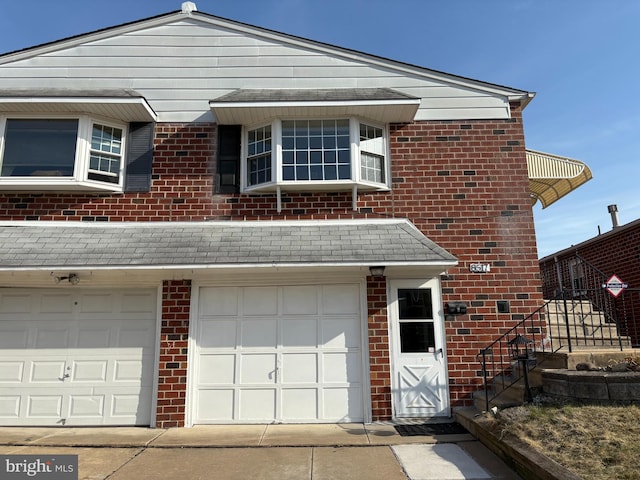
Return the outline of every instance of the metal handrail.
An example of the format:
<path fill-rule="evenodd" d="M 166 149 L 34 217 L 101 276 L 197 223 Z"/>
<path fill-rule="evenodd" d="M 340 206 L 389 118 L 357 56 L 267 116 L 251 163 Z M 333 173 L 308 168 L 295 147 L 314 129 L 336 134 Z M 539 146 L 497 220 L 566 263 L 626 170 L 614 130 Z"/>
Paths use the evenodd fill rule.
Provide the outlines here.
<path fill-rule="evenodd" d="M 523 373 L 531 370 L 531 356 L 539 352 L 546 352 L 553 351 L 553 338 L 546 336 L 546 314 L 548 305 L 555 300 L 550 300 L 536 310 L 531 314 L 480 351 L 481 363 L 483 378 L 486 410 L 489 409 L 490 401 L 497 397 L 500 393 L 518 382 L 524 375 L 518 375 L 518 367 Z M 496 393 L 490 398 L 489 375 L 495 383 L 496 378 L 500 381 L 501 391 Z M 522 353 L 522 345 L 524 345 L 524 353 Z M 489 356 L 491 361 L 489 365 Z"/>

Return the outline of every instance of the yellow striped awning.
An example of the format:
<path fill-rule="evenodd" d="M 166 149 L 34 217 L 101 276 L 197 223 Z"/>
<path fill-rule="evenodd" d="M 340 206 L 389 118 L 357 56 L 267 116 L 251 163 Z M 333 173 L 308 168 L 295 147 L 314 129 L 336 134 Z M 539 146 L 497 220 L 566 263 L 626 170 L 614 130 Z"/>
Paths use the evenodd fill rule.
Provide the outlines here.
<path fill-rule="evenodd" d="M 592 173 L 586 164 L 578 160 L 531 150 L 527 150 L 526 155 L 528 167 L 529 185 L 533 205 L 539 200 L 544 209 L 583 184 L 592 179 Z"/>

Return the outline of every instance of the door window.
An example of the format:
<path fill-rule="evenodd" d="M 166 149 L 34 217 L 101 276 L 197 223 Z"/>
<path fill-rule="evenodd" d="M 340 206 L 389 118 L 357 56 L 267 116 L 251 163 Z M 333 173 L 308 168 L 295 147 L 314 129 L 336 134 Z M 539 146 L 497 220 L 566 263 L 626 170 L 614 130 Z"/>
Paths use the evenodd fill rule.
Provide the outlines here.
<path fill-rule="evenodd" d="M 431 352 L 435 351 L 435 335 L 432 298 L 431 289 L 398 289 L 399 321 L 400 345 L 401 353 L 412 353 Z"/>

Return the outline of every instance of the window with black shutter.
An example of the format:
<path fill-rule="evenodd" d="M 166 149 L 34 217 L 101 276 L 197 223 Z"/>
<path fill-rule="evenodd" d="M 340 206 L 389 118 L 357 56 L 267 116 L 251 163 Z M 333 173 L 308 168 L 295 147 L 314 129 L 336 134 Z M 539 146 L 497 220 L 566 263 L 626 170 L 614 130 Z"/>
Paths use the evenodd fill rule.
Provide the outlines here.
<path fill-rule="evenodd" d="M 217 167 L 217 193 L 237 193 L 240 189 L 240 165 L 242 125 L 218 125 L 218 132 Z"/>

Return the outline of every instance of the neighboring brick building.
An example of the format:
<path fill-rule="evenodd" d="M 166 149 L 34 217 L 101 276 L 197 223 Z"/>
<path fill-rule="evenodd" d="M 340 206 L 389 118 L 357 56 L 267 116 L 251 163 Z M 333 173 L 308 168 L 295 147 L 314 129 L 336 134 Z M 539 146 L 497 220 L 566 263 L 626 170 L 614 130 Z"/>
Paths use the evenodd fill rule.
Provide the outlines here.
<path fill-rule="evenodd" d="M 194 11 L 188 2 L 180 11 L 0 56 L 0 151 L 1 287 L 0 304 L 0 362 L 7 373 L 0 382 L 0 425 L 154 425 L 165 427 L 212 423 L 325 422 L 386 420 L 391 418 L 449 416 L 453 408 L 470 405 L 472 392 L 480 387 L 478 351 L 542 304 L 542 299 L 521 111 L 533 97 L 529 92 L 472 80 L 243 24 Z"/>
<path fill-rule="evenodd" d="M 640 219 L 623 225 L 619 225 L 616 205 L 610 205 L 609 209 L 612 216 L 612 229 L 575 245 L 552 254 L 540 259 L 540 267 L 543 280 L 543 293 L 546 298 L 552 298 L 564 289 L 571 296 L 581 295 L 590 299 L 595 309 L 605 311 L 611 321 L 616 321 L 620 327 L 619 332 L 622 336 L 629 337 L 632 347 L 640 348 Z M 602 286 L 614 275 L 628 286 L 615 297 L 606 293 Z"/>

